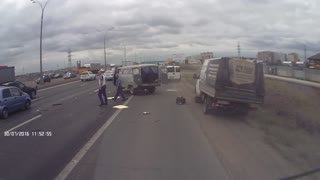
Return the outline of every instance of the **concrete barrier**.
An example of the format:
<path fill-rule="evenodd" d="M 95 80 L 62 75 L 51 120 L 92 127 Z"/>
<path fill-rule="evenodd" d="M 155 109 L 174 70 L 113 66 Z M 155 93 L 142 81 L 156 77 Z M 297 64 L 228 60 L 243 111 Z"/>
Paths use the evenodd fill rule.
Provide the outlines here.
<path fill-rule="evenodd" d="M 266 74 L 276 75 L 284 77 L 288 77 L 298 79 L 316 82 L 320 82 L 320 70 L 311 69 L 305 68 L 298 69 L 294 67 L 278 66 L 266 66 L 265 69 Z"/>

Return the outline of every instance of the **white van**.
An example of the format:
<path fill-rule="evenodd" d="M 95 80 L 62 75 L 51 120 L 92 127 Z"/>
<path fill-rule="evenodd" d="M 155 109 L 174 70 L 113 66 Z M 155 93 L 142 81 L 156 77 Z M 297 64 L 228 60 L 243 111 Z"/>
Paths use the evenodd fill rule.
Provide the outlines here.
<path fill-rule="evenodd" d="M 179 80 L 181 79 L 180 66 L 167 66 L 167 75 L 169 80 Z"/>
<path fill-rule="evenodd" d="M 151 94 L 155 92 L 156 86 L 160 86 L 159 72 L 159 68 L 158 65 L 152 64 L 142 64 L 138 65 L 126 66 L 119 68 L 119 77 L 122 82 L 122 86 L 124 87 L 124 90 L 128 90 L 131 94 L 135 94 L 137 91 L 142 90 L 148 90 Z"/>

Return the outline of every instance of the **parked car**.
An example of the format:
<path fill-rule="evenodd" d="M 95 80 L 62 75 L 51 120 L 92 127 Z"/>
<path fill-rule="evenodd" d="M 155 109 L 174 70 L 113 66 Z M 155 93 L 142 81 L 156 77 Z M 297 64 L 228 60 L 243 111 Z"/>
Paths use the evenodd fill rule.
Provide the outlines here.
<path fill-rule="evenodd" d="M 64 79 L 67 79 L 76 77 L 76 74 L 71 72 L 67 72 L 64 76 Z"/>
<path fill-rule="evenodd" d="M 50 79 L 49 75 L 43 75 L 43 80 L 44 84 L 46 82 L 51 82 L 51 77 Z M 40 76 L 36 81 L 37 84 L 40 84 Z"/>
<path fill-rule="evenodd" d="M 115 79 L 114 78 L 115 69 L 111 69 L 113 70 L 109 70 L 105 71 L 104 75 L 106 80 L 106 81 L 111 80 Z"/>
<path fill-rule="evenodd" d="M 95 80 L 96 79 L 96 75 L 94 74 L 90 71 L 85 71 L 87 72 L 82 72 L 80 76 L 80 80 L 82 81 Z"/>
<path fill-rule="evenodd" d="M 13 81 L 15 82 L 11 82 L 3 84 L 5 86 L 13 86 L 18 88 L 29 95 L 31 99 L 34 99 L 37 93 L 37 87 L 35 88 L 26 86 L 24 83 L 17 81 Z"/>
<path fill-rule="evenodd" d="M 4 119 L 8 118 L 9 114 L 9 113 L 22 109 L 26 109 L 24 110 L 30 109 L 31 105 L 31 101 L 30 97 L 27 93 L 23 92 L 18 88 L 10 86 L 0 86 L 0 117 Z"/>

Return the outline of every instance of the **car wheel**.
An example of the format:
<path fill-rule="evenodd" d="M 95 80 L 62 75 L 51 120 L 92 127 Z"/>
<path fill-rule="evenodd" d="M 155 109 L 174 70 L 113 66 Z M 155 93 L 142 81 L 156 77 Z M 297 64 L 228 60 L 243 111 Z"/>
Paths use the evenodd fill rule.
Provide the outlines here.
<path fill-rule="evenodd" d="M 34 92 L 33 90 L 30 94 L 30 98 L 33 99 L 35 98 L 36 94 L 35 90 Z"/>
<path fill-rule="evenodd" d="M 1 118 L 6 119 L 8 118 L 9 114 L 9 112 L 7 108 L 4 108 L 1 114 Z"/>
<path fill-rule="evenodd" d="M 136 92 L 135 88 L 131 87 L 129 91 L 131 95 L 135 95 L 136 93 Z"/>
<path fill-rule="evenodd" d="M 30 109 L 31 105 L 31 103 L 28 99 L 25 103 L 24 108 L 26 110 Z"/>

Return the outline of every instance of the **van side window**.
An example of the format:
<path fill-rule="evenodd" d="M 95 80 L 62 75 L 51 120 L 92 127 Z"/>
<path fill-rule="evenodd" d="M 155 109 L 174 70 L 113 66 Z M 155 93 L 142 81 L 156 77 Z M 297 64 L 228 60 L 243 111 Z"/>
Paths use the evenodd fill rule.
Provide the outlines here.
<path fill-rule="evenodd" d="M 132 69 L 124 69 L 123 72 L 123 74 L 128 75 L 132 74 Z"/>
<path fill-rule="evenodd" d="M 133 74 L 135 75 L 140 74 L 140 70 L 138 68 L 134 68 L 136 69 L 133 69 Z"/>

